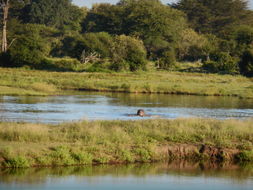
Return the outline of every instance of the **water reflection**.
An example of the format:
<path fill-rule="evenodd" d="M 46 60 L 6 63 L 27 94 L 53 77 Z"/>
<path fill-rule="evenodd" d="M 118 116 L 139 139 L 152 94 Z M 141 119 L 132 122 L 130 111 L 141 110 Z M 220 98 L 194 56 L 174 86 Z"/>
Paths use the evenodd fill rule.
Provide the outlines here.
<path fill-rule="evenodd" d="M 40 97 L 23 96 L 19 97 L 9 96 L 4 96 L 0 97 L 0 121 L 20 121 L 33 122 L 56 123 L 84 119 L 92 120 L 101 119 L 99 120 L 106 119 L 112 120 L 119 119 L 123 120 L 136 119 L 141 119 L 137 118 L 128 117 L 127 114 L 135 114 L 137 109 L 142 108 L 149 114 L 158 115 L 162 118 L 195 117 L 206 117 L 220 119 L 225 119 L 232 118 L 241 119 L 253 117 L 253 100 L 249 99 L 243 99 L 232 97 L 221 97 L 199 96 L 168 95 L 160 94 L 135 94 L 113 93 L 93 93 L 89 92 L 75 95 L 54 96 Z"/>
<path fill-rule="evenodd" d="M 19 169 L 0 169 L 0 189 L 20 189 L 21 187 L 29 189 L 35 188 L 42 189 L 53 189 L 56 187 L 61 187 L 63 188 L 70 187 L 74 188 L 79 187 L 83 189 L 111 189 L 131 187 L 135 189 L 152 189 L 156 184 L 155 189 L 171 189 L 168 187 L 176 187 L 190 189 L 202 189 L 199 187 L 205 188 L 206 185 L 213 185 L 219 189 L 251 189 L 253 184 L 253 166 L 251 165 L 246 166 L 228 165 L 205 164 L 181 162 L 175 162 L 177 163 L 146 164 L 124 165 L 108 166 L 110 165 L 96 166 L 73 167 L 47 168 Z"/>

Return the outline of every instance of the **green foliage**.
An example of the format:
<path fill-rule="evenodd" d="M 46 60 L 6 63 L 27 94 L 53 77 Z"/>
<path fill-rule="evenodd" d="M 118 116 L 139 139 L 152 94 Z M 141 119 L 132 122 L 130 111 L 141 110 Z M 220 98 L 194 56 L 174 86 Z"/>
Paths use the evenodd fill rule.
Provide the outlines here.
<path fill-rule="evenodd" d="M 60 58 L 49 58 L 47 57 L 42 60 L 41 64 L 35 66 L 36 69 L 46 70 L 57 71 L 81 71 L 85 69 L 83 65 L 77 59 L 73 58 L 66 57 Z"/>
<path fill-rule="evenodd" d="M 98 33 L 88 33 L 83 35 L 84 43 L 84 50 L 88 53 L 96 52 L 97 53 L 103 58 L 110 57 L 112 56 L 112 52 L 111 48 L 112 48 L 114 42 L 114 38 L 109 34 L 105 32 L 102 32 Z"/>
<path fill-rule="evenodd" d="M 93 156 L 91 154 L 84 152 L 76 152 L 72 153 L 72 156 L 78 164 L 92 164 Z"/>
<path fill-rule="evenodd" d="M 135 149 L 134 150 L 134 151 L 138 157 L 137 160 L 141 162 L 147 162 L 151 161 L 152 155 L 151 157 L 151 153 L 149 149 L 145 147 L 140 147 Z"/>
<path fill-rule="evenodd" d="M 174 66 L 175 68 L 176 61 L 176 57 L 174 49 L 168 50 L 170 49 L 166 50 L 163 52 L 162 53 L 161 58 L 157 61 L 158 65 L 158 68 L 163 69 L 164 69 L 168 70 L 173 68 Z"/>
<path fill-rule="evenodd" d="M 249 76 L 252 76 L 253 74 L 253 49 L 249 49 L 251 50 L 246 50 L 243 54 L 239 63 L 240 70 L 242 74 Z"/>
<path fill-rule="evenodd" d="M 208 43 L 208 39 L 204 36 L 197 33 L 193 30 L 191 29 L 187 29 L 181 32 L 180 38 L 177 42 L 177 50 L 179 59 L 184 60 L 193 61 L 201 58 L 207 54 L 206 50 L 207 50 Z"/>
<path fill-rule="evenodd" d="M 24 157 L 20 156 L 15 156 L 17 157 L 10 158 L 5 161 L 4 164 L 5 167 L 18 168 L 23 168 L 30 167 L 29 161 Z"/>
<path fill-rule="evenodd" d="M 234 34 L 234 38 L 237 42 L 238 44 L 243 45 L 241 44 L 249 45 L 253 43 L 253 27 L 252 27 L 245 25 L 241 25 L 243 26 L 236 27 L 235 30 Z"/>
<path fill-rule="evenodd" d="M 107 32 L 111 34 L 115 34 L 119 35 L 123 33 L 123 28 L 122 23 L 123 25 L 124 9 L 121 7 L 116 5 L 104 4 L 100 4 L 93 6 L 93 7 L 88 13 L 83 23 L 82 22 L 83 31 L 86 32 L 96 32 L 94 33 L 105 31 L 103 32 Z"/>
<path fill-rule="evenodd" d="M 77 157 L 72 158 L 70 151 L 67 147 L 63 146 L 59 146 L 59 147 L 54 148 L 52 154 L 51 152 L 50 156 L 52 160 L 52 164 L 55 165 L 75 165 L 75 160 L 73 159 Z"/>
<path fill-rule="evenodd" d="M 249 162 L 253 161 L 253 151 L 245 151 L 238 153 L 236 156 L 237 161 L 242 162 Z"/>
<path fill-rule="evenodd" d="M 85 12 L 76 6 L 72 5 L 71 1 L 69 0 L 34 0 L 24 8 L 24 10 L 23 14 L 21 18 L 26 22 L 30 23 L 43 24 L 47 26 L 51 26 L 62 29 L 80 30 L 80 24 L 82 20 L 85 16 Z"/>
<path fill-rule="evenodd" d="M 118 70 L 116 71 L 125 70 L 135 71 L 138 70 L 144 70 L 147 62 L 146 59 L 146 51 L 142 41 L 135 38 L 123 35 L 119 36 L 116 36 L 113 49 L 113 55 L 112 59 L 113 63 L 112 66 L 113 70 Z"/>
<path fill-rule="evenodd" d="M 144 41 L 145 46 L 148 51 L 150 58 L 155 59 L 157 58 L 156 53 L 162 48 L 166 48 L 178 39 L 180 31 L 186 28 L 186 21 L 182 13 L 163 4 L 159 1 L 155 0 L 130 0 L 128 1 L 121 1 L 116 5 L 101 4 L 93 7 L 87 16 L 83 25 L 84 31 L 93 32 L 99 32 L 104 31 L 108 32 L 112 34 L 123 34 L 132 36 L 136 36 Z"/>
<path fill-rule="evenodd" d="M 233 73 L 238 73 L 239 70 L 238 65 L 238 59 L 234 58 L 229 55 L 229 53 L 223 52 L 215 52 L 210 55 L 210 60 L 208 60 L 204 63 L 203 67 L 210 72 L 216 72 Z"/>
<path fill-rule="evenodd" d="M 46 40 L 40 35 L 40 28 L 36 25 L 29 24 L 25 25 L 22 25 L 18 32 L 17 30 L 16 36 L 16 40 L 13 43 L 13 44 L 8 51 L 10 58 L 9 62 L 10 61 L 12 66 L 34 65 L 41 63 L 41 62 L 45 55 L 49 54 L 49 45 L 48 45 Z"/>
<path fill-rule="evenodd" d="M 239 0 L 233 1 L 235 0 L 221 0 L 223 1 L 217 0 L 180 0 L 179 2 L 173 5 L 173 7 L 185 12 L 191 25 L 195 30 L 199 32 L 219 34 L 219 35 L 223 34 L 224 30 L 229 27 L 237 24 L 245 22 L 248 18 L 247 9 L 247 1 Z"/>

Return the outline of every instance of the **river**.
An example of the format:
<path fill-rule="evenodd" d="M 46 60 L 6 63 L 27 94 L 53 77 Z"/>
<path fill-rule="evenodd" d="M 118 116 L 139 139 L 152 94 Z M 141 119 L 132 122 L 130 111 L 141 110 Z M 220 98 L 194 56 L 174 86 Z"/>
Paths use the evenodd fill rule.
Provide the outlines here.
<path fill-rule="evenodd" d="M 98 166 L 69 167 L 49 168 L 15 169 L 0 169 L 0 190 L 65 190 L 69 189 L 74 190 L 154 190 L 228 190 L 252 190 L 253 184 L 253 167 L 249 166 L 239 167 L 240 166 L 228 165 L 218 166 L 214 164 L 207 165 L 182 163 L 174 163 L 172 164 L 165 163 L 161 164 L 143 164 L 110 166 L 106 165 Z"/>
<path fill-rule="evenodd" d="M 129 117 L 128 114 L 135 114 L 138 108 L 144 109 L 147 114 L 155 115 L 161 118 L 171 119 L 185 117 L 196 117 L 222 119 L 245 119 L 253 117 L 253 99 L 242 99 L 234 97 L 221 97 L 199 96 L 172 95 L 154 94 L 136 94 L 114 93 L 101 93 L 86 92 L 78 94 L 69 94 L 61 96 L 0 96 L 0 121 L 32 122 L 39 123 L 58 123 L 82 120 L 115 120 L 144 119 L 139 117 Z"/>

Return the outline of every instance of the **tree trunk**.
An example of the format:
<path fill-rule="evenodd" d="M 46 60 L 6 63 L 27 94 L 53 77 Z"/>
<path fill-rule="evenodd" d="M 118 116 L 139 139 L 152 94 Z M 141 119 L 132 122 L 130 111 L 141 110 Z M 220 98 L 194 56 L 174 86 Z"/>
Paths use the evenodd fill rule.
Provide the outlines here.
<path fill-rule="evenodd" d="M 2 5 L 3 13 L 3 24 L 2 39 L 2 52 L 6 52 L 8 48 L 7 35 L 7 23 L 9 8 L 9 0 L 8 0 Z"/>

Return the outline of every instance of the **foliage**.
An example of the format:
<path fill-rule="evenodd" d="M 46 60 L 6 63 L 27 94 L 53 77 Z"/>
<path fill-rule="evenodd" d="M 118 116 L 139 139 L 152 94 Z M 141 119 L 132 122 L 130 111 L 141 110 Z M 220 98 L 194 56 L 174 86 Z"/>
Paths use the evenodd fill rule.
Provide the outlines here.
<path fill-rule="evenodd" d="M 232 73 L 238 73 L 239 70 L 238 65 L 238 59 L 234 58 L 229 55 L 229 53 L 225 52 L 215 52 L 210 55 L 210 60 L 208 60 L 204 63 L 203 67 L 209 71 L 211 72 L 215 72 Z"/>
<path fill-rule="evenodd" d="M 178 56 L 180 60 L 188 60 L 193 61 L 201 58 L 205 56 L 206 54 L 205 49 L 206 51 L 206 47 L 208 44 L 208 39 L 205 38 L 205 36 L 199 34 L 194 31 L 195 30 L 189 29 L 185 29 L 180 35 L 180 39 L 176 42 L 178 43 L 177 46 Z"/>
<path fill-rule="evenodd" d="M 30 23 L 43 24 L 47 26 L 51 26 L 62 29 L 80 30 L 80 24 L 82 20 L 85 16 L 85 12 L 76 6 L 72 5 L 70 0 L 32 0 L 31 3 L 26 6 L 23 11 L 23 15 L 21 17 L 23 21 Z"/>
<path fill-rule="evenodd" d="M 7 167 L 16 168 L 25 168 L 30 167 L 29 161 L 24 157 L 20 156 L 15 157 L 11 158 L 10 158 L 6 160 L 3 164 L 3 166 Z"/>
<path fill-rule="evenodd" d="M 83 25 L 84 31 L 93 32 L 99 32 L 104 31 L 108 32 L 112 34 L 123 34 L 137 37 L 143 40 L 149 54 L 149 58 L 155 59 L 157 58 L 156 53 L 158 51 L 162 48 L 167 48 L 170 44 L 174 42 L 178 39 L 178 35 L 182 29 L 186 28 L 186 20 L 181 12 L 164 5 L 158 0 L 130 0 L 128 1 L 121 1 L 116 5 L 101 4 L 93 7 L 93 8 L 88 14 Z"/>
<path fill-rule="evenodd" d="M 157 65 L 159 69 L 164 69 L 168 70 L 173 68 L 174 66 L 175 68 L 176 61 L 176 57 L 174 49 L 169 49 L 168 47 L 168 49 L 162 52 L 161 58 L 157 61 L 158 65 Z"/>
<path fill-rule="evenodd" d="M 171 5 L 165 5 L 159 0 L 121 0 L 115 5 L 104 3 L 96 4 L 90 9 L 84 7 L 80 8 L 72 4 L 71 0 L 10 0 L 10 6 L 7 25 L 7 39 L 9 52 L 0 54 L 0 66 L 13 66 L 18 67 L 23 66 L 27 68 L 60 71 L 83 71 L 102 72 L 150 70 L 160 69 L 173 70 L 179 67 L 179 62 L 186 61 L 205 63 L 206 67 L 213 72 L 224 73 L 238 73 L 237 63 L 240 59 L 240 69 L 242 74 L 251 76 L 251 62 L 249 50 L 252 49 L 253 37 L 253 11 L 247 9 L 247 1 L 241 0 L 181 0 Z M 186 71 L 197 71 L 192 68 Z M 198 72 L 203 72 L 200 68 Z"/>
<path fill-rule="evenodd" d="M 221 0 L 223 1 L 217 0 L 181 0 L 172 6 L 175 8 L 181 10 L 186 13 L 189 21 L 192 27 L 198 32 L 210 33 L 222 35 L 225 29 L 233 25 L 245 22 L 248 18 L 249 14 L 247 14 L 247 2 L 243 0 Z"/>
<path fill-rule="evenodd" d="M 242 74 L 249 76 L 252 76 L 253 74 L 253 49 L 248 49 L 250 50 L 246 50 L 243 54 L 239 63 L 240 70 Z"/>
<path fill-rule="evenodd" d="M 113 63 L 112 68 L 115 70 L 128 70 L 132 71 L 141 70 L 145 69 L 146 63 L 146 51 L 143 45 L 142 41 L 129 36 L 121 35 L 122 36 L 117 36 L 115 39 L 113 50 L 113 57 L 112 59 Z"/>
<path fill-rule="evenodd" d="M 32 65 L 40 64 L 44 57 L 45 56 L 49 54 L 50 45 L 47 42 L 40 34 L 41 30 L 41 28 L 36 25 L 30 24 L 26 24 L 28 25 L 21 25 L 21 26 L 15 34 L 16 39 L 13 43 L 13 44 L 9 49 L 7 53 L 9 54 L 10 59 L 9 61 L 11 66 L 15 66 Z"/>

